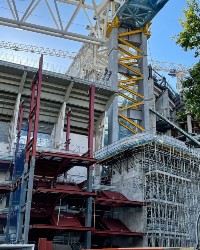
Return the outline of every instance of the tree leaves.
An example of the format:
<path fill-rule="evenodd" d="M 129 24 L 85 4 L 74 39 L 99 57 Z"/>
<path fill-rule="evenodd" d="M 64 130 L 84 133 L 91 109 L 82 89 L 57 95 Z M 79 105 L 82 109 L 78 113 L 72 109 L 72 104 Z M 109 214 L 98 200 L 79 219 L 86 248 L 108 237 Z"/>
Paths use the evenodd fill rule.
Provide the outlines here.
<path fill-rule="evenodd" d="M 188 76 L 183 82 L 182 80 L 183 90 L 184 99 L 186 103 L 186 109 L 190 111 L 195 117 L 195 118 L 199 120 L 200 118 L 200 62 L 194 65 L 194 66 L 190 71 L 190 76 Z"/>
<path fill-rule="evenodd" d="M 180 22 L 184 30 L 178 34 L 176 42 L 178 44 L 186 51 L 190 50 L 194 50 L 195 54 L 194 53 L 195 58 L 200 56 L 200 7 L 196 0 L 187 0 L 187 9 L 182 10 L 186 19 L 180 19 Z M 182 81 L 183 89 L 183 94 L 187 112 L 189 111 L 196 119 L 200 120 L 200 60 L 189 72 L 189 76 L 184 80 Z"/>
<path fill-rule="evenodd" d="M 187 3 L 187 9 L 184 9 L 183 12 L 186 20 L 180 19 L 180 23 L 183 27 L 183 31 L 179 33 L 176 42 L 178 44 L 186 51 L 191 50 L 195 50 L 195 57 L 198 57 L 200 54 L 200 9 L 199 4 L 195 1 L 197 0 L 188 0 Z"/>

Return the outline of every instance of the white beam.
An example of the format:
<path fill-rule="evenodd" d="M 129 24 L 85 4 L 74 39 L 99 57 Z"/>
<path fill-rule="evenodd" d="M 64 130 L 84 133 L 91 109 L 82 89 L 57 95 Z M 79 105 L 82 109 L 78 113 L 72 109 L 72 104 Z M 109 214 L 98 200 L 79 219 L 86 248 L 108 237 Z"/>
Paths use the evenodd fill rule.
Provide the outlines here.
<path fill-rule="evenodd" d="M 27 71 L 24 71 L 24 72 L 21 79 L 19 89 L 19 93 L 22 93 L 25 81 L 26 81 Z"/>
<path fill-rule="evenodd" d="M 34 24 L 20 21 L 14 20 L 7 18 L 0 17 L 0 25 L 8 26 L 10 27 L 17 28 L 25 30 L 43 34 L 53 36 L 76 41 L 81 42 L 93 44 L 97 45 L 101 45 L 106 44 L 106 41 L 103 39 L 101 39 L 89 36 L 79 34 L 57 29 L 47 27 Z"/>
<path fill-rule="evenodd" d="M 57 0 L 57 2 L 61 2 L 73 5 L 77 6 L 79 3 L 79 2 L 71 0 Z M 82 4 L 83 7 L 87 9 L 94 10 L 93 6 L 85 4 Z"/>
<path fill-rule="evenodd" d="M 21 94 L 20 92 L 17 96 L 15 105 L 14 110 L 12 121 L 11 120 L 9 131 L 9 150 L 13 152 L 14 152 L 14 144 L 16 136 L 17 125 L 19 113 L 19 108 L 21 96 Z"/>
<path fill-rule="evenodd" d="M 64 103 L 65 101 L 67 103 L 68 100 L 74 84 L 74 82 L 71 82 L 68 88 L 67 89 L 64 99 Z"/>
<path fill-rule="evenodd" d="M 69 21 L 65 29 L 66 32 L 70 27 L 72 23 L 76 17 L 78 13 L 81 8 L 81 6 L 82 0 L 80 0 L 76 8 Z"/>
<path fill-rule="evenodd" d="M 66 102 L 63 102 L 63 103 L 60 110 L 57 122 L 55 125 L 54 140 L 54 142 L 55 148 L 60 149 L 61 149 L 62 145 L 62 141 L 64 128 L 64 124 L 66 108 Z"/>

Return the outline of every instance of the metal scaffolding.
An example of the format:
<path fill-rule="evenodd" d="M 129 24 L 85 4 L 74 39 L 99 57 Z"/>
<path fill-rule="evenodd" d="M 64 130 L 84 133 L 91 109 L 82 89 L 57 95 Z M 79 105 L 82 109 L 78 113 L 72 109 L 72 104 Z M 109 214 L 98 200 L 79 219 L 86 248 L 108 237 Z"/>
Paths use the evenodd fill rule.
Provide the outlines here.
<path fill-rule="evenodd" d="M 195 157 L 178 150 L 173 147 L 167 147 L 163 144 L 149 143 L 143 150 L 141 161 L 144 172 L 144 199 L 148 202 L 147 209 L 147 230 L 148 246 L 165 246 L 169 247 L 190 246 L 195 246 L 195 234 L 196 222 L 199 209 L 198 199 L 199 201 L 199 164 L 200 160 L 199 155 Z"/>
<path fill-rule="evenodd" d="M 100 159 L 101 164 L 111 169 L 107 172 L 111 174 L 111 184 L 118 191 L 129 198 L 135 197 L 146 204 L 145 208 L 142 215 L 137 215 L 138 223 L 138 227 L 143 223 L 146 237 L 143 240 L 144 246 L 155 247 L 186 247 L 194 246 L 196 242 L 195 237 L 196 223 L 200 208 L 199 204 L 200 196 L 200 182 L 199 184 L 200 174 L 199 168 L 200 160 L 200 155 L 194 149 L 188 148 L 182 142 L 167 136 L 160 136 L 144 134 L 130 137 L 120 141 L 118 145 L 113 144 L 97 152 L 96 157 Z M 126 221 L 127 214 L 125 210 L 121 210 L 119 219 Z M 133 216 L 134 224 L 135 220 Z"/>

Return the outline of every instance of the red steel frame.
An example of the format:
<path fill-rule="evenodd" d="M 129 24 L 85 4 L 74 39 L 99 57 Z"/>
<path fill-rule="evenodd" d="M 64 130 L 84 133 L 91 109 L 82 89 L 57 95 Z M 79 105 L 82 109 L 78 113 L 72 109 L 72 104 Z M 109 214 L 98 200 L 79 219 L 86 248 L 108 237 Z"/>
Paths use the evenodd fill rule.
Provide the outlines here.
<path fill-rule="evenodd" d="M 45 238 L 39 238 L 38 246 L 38 250 L 52 250 L 53 249 L 53 245 L 52 241 L 47 241 L 47 239 Z"/>
<path fill-rule="evenodd" d="M 32 83 L 31 90 L 31 95 L 30 112 L 28 122 L 28 128 L 27 137 L 26 148 L 25 163 L 28 163 L 29 159 L 30 156 L 35 157 L 36 153 L 37 134 L 38 132 L 39 113 L 40 105 L 41 88 L 42 78 L 42 69 L 43 61 L 43 57 L 41 54 L 39 65 L 39 69 Z M 33 130 L 33 135 L 31 140 L 31 136 L 32 128 Z"/>
<path fill-rule="evenodd" d="M 30 219 L 30 215 L 32 198 L 33 184 L 35 164 L 36 149 L 39 117 L 40 102 L 41 90 L 42 79 L 42 75 L 43 55 L 41 55 L 39 63 L 39 68 L 32 82 L 31 89 L 31 94 L 30 111 L 28 120 L 28 124 L 27 139 L 25 152 L 24 171 L 22 175 L 21 182 L 22 188 L 21 186 L 21 191 L 19 209 L 19 216 L 18 220 L 19 222 L 17 226 L 17 241 L 22 241 L 27 244 L 28 240 L 29 227 Z M 32 139 L 30 138 L 32 134 Z"/>
<path fill-rule="evenodd" d="M 25 235 L 24 236 L 24 242 L 28 241 L 28 230 L 30 218 L 31 204 L 32 199 L 33 181 L 34 176 L 35 160 L 37 161 L 37 156 L 36 148 L 38 128 L 39 117 L 40 99 L 41 93 L 42 71 L 43 57 L 41 56 L 39 65 L 39 69 L 32 83 L 31 89 L 31 93 L 30 112 L 28 122 L 27 143 L 26 143 L 24 175 L 21 184 L 27 192 L 22 200 L 24 200 L 21 205 L 26 204 L 25 208 L 24 215 L 21 220 L 24 230 Z M 93 147 L 94 125 L 94 106 L 95 86 L 91 84 L 89 92 L 89 111 L 88 134 L 88 152 L 81 156 L 81 158 L 85 159 L 89 158 L 91 162 L 97 162 L 93 158 Z M 90 195 L 87 199 L 86 217 L 85 226 L 82 230 L 87 230 L 86 244 L 89 248 L 91 245 L 91 223 L 92 213 L 91 215 L 92 207 L 92 174 L 93 166 L 87 166 L 87 173 L 88 171 L 87 180 L 87 191 L 86 193 Z M 69 151 L 70 137 L 70 121 L 71 111 L 69 111 L 67 115 L 67 120 L 66 143 L 66 150 Z M 22 123 L 22 111 L 19 121 Z M 43 245 L 45 240 L 43 240 L 39 243 Z M 27 172 L 29 178 L 25 177 Z M 19 236 L 23 234 L 19 232 Z M 29 163 L 31 159 L 32 163 Z M 80 156 L 76 157 L 80 158 Z"/>

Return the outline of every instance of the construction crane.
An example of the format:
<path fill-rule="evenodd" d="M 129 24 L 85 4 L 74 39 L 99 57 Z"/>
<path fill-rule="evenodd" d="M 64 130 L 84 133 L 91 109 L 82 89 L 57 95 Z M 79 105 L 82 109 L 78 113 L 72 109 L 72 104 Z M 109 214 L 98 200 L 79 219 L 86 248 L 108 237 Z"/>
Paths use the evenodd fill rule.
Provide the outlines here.
<path fill-rule="evenodd" d="M 3 41 L 1 41 L 0 44 L 0 48 L 8 49 L 16 51 L 30 52 L 33 53 L 47 55 L 59 57 L 63 58 L 67 58 L 74 59 L 76 54 L 76 52 L 71 52 L 60 50 L 53 49 L 49 48 L 40 47 L 32 45 L 28 45 L 16 43 L 9 42 Z"/>
<path fill-rule="evenodd" d="M 177 92 L 180 93 L 182 89 L 182 85 L 181 82 L 189 73 L 190 67 L 186 65 L 176 63 L 166 62 L 162 62 L 150 60 L 148 62 L 151 66 L 154 71 L 159 71 L 166 72 L 169 76 L 174 77 L 176 77 L 177 81 L 176 86 Z"/>
<path fill-rule="evenodd" d="M 58 50 L 50 48 L 39 47 L 34 45 L 30 45 L 18 43 L 9 42 L 5 41 L 0 41 L 0 48 L 13 50 L 15 51 L 32 52 L 30 53 L 40 54 L 59 57 L 64 58 L 74 59 L 77 54 L 76 52 L 71 52 L 62 50 Z M 151 66 L 153 70 L 158 71 L 166 72 L 169 76 L 178 78 L 177 79 L 177 91 L 180 92 L 182 88 L 181 85 L 181 81 L 189 72 L 190 67 L 186 65 L 168 62 L 162 62 L 150 60 L 148 62 Z"/>

